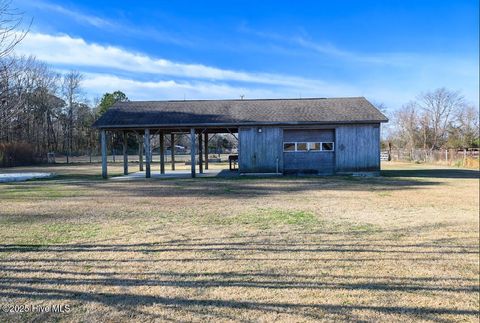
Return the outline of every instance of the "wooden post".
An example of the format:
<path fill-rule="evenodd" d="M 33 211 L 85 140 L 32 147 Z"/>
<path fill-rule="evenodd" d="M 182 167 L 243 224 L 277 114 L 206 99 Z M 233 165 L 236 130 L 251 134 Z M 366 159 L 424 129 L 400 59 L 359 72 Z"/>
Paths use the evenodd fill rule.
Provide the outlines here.
<path fill-rule="evenodd" d="M 107 177 L 107 151 L 106 136 L 106 132 L 105 130 L 101 130 L 101 143 L 102 163 L 102 176 L 105 180 Z"/>
<path fill-rule="evenodd" d="M 209 133 L 205 132 L 204 145 L 205 145 L 204 147 L 205 159 L 204 157 L 205 163 L 205 170 L 208 170 L 208 134 Z"/>
<path fill-rule="evenodd" d="M 171 140 L 170 138 L 171 146 L 171 167 L 172 171 L 175 170 L 175 152 L 174 154 L 175 148 L 175 144 L 174 135 L 175 134 L 171 133 Z"/>
<path fill-rule="evenodd" d="M 195 129 L 193 128 L 190 129 L 191 148 L 191 177 L 194 178 L 195 178 L 196 174 L 195 163 L 195 147 L 196 143 L 195 138 Z"/>
<path fill-rule="evenodd" d="M 145 163 L 146 178 L 150 178 L 151 176 L 151 171 L 150 166 L 151 158 L 150 139 L 150 131 L 149 129 L 145 129 L 144 135 Z"/>
<path fill-rule="evenodd" d="M 160 172 L 161 174 L 165 174 L 165 161 L 164 156 L 165 158 L 164 143 L 164 133 L 162 132 L 160 132 L 159 137 L 160 135 L 159 141 L 159 145 L 160 145 L 159 149 L 160 155 Z"/>
<path fill-rule="evenodd" d="M 127 136 L 127 132 L 125 131 L 123 131 L 123 155 L 124 171 L 124 175 L 128 175 L 128 153 L 127 149 L 128 147 Z"/>
<path fill-rule="evenodd" d="M 142 139 L 141 141 L 139 137 L 138 139 L 138 146 L 139 164 L 139 171 L 143 171 L 144 170 L 143 163 L 143 146 L 144 144 Z"/>
<path fill-rule="evenodd" d="M 198 140 L 199 154 L 198 152 L 199 158 L 199 173 L 203 173 L 203 148 L 202 137 L 202 133 L 199 133 Z"/>

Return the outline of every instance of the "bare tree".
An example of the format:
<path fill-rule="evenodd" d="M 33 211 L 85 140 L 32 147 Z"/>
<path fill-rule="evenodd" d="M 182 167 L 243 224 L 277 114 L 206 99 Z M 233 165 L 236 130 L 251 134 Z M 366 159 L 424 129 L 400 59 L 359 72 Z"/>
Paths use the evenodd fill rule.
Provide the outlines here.
<path fill-rule="evenodd" d="M 21 28 L 24 23 L 24 14 L 17 9 L 11 6 L 12 2 L 7 0 L 0 0 L 0 58 L 8 56 L 19 43 L 24 39 L 28 32 L 29 27 L 27 28 Z M 31 21 L 29 25 L 31 25 Z"/>
<path fill-rule="evenodd" d="M 393 132 L 394 130 L 391 123 L 386 123 L 382 125 L 381 130 L 381 137 L 382 145 L 391 145 L 392 138 L 394 137 L 394 133 Z M 391 114 L 387 106 L 387 105 L 382 102 L 378 102 L 374 101 L 371 103 L 387 117 L 387 118 L 392 119 Z"/>
<path fill-rule="evenodd" d="M 441 145 L 446 141 L 448 126 L 452 121 L 455 113 L 465 108 L 465 101 L 463 96 L 457 91 L 451 91 L 444 88 L 440 88 L 434 91 L 421 94 L 418 98 L 418 105 L 422 112 L 421 120 L 424 131 L 424 146 L 429 148 L 431 151 L 442 146 Z M 427 140 L 427 130 L 430 131 L 431 140 Z"/>
<path fill-rule="evenodd" d="M 24 105 L 25 97 L 23 71 L 31 64 L 31 60 L 20 59 L 4 58 L 0 60 L 0 141 L 9 142 L 11 135 L 9 132 L 10 128 L 8 125 L 17 117 L 21 110 L 22 103 Z"/>
<path fill-rule="evenodd" d="M 397 143 L 401 146 L 405 146 L 412 150 L 418 145 L 419 131 L 419 120 L 418 107 L 415 101 L 411 101 L 395 112 L 394 117 L 396 132 L 395 137 L 401 142 Z"/>
<path fill-rule="evenodd" d="M 466 148 L 471 147 L 477 144 L 478 146 L 479 130 L 480 125 L 479 122 L 479 110 L 472 105 L 467 105 L 466 107 L 458 112 L 456 116 L 455 128 L 457 129 L 456 134 L 452 134 L 457 136 L 459 140 L 459 144 L 462 148 Z"/>
<path fill-rule="evenodd" d="M 42 158 L 47 151 L 51 151 L 57 148 L 58 129 L 56 129 L 56 123 L 64 101 L 57 97 L 59 75 L 47 65 L 32 58 L 9 56 L 0 60 L 1 67 L 0 74 L 0 141 L 13 147 L 16 145 L 25 143 L 31 146 L 31 152 Z"/>
<path fill-rule="evenodd" d="M 81 94 L 81 90 L 80 85 L 83 78 L 83 75 L 77 71 L 71 71 L 64 75 L 62 88 L 63 90 L 63 94 L 67 103 L 67 124 L 66 133 L 67 155 L 67 164 L 69 161 L 69 157 L 71 156 L 74 125 L 74 110 L 75 106 L 79 103 L 79 98 Z"/>
<path fill-rule="evenodd" d="M 58 117 L 65 102 L 58 97 L 59 87 L 60 75 L 54 71 L 46 64 L 42 62 L 36 62 L 33 66 L 30 77 L 33 81 L 33 88 L 28 97 L 29 99 L 28 103 L 32 113 L 35 117 L 33 124 L 33 129 L 40 132 L 35 135 L 39 142 L 36 146 L 39 154 L 44 154 L 57 148 L 58 138 L 58 132 L 55 128 L 55 122 Z"/>

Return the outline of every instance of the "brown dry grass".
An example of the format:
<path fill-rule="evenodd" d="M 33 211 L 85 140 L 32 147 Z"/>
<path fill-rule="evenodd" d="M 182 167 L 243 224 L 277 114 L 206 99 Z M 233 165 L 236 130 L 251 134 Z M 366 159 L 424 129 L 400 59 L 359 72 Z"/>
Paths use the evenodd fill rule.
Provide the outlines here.
<path fill-rule="evenodd" d="M 70 313 L 0 313 L 0 321 L 148 321 L 311 321 L 315 320 L 418 321 L 479 321 L 479 184 L 477 171 L 410 164 L 391 163 L 384 166 L 384 178 L 316 177 L 142 180 L 130 182 L 99 180 L 99 165 L 53 166 L 48 168 L 62 175 L 55 179 L 0 185 L 0 305 L 38 305 L 69 304 Z M 114 174 L 121 173 L 120 166 L 108 169 Z"/>

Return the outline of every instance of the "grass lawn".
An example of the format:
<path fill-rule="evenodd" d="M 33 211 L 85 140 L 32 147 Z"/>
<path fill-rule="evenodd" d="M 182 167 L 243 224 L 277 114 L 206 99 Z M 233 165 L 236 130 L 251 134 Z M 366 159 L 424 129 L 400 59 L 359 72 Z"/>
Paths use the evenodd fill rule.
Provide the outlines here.
<path fill-rule="evenodd" d="M 0 305 L 43 308 L 54 305 L 69 305 L 67 313 L 0 313 L 0 321 L 140 321 L 312 321 L 316 320 L 415 321 L 479 321 L 479 171 L 410 164 L 385 163 L 382 176 L 377 178 L 337 177 L 215 178 L 122 181 L 100 180 L 100 165 L 80 165 L 18 168 L 7 170 L 53 171 L 59 174 L 57 178 L 16 183 L 0 184 Z M 110 174 L 121 174 L 119 165 L 109 167 Z"/>

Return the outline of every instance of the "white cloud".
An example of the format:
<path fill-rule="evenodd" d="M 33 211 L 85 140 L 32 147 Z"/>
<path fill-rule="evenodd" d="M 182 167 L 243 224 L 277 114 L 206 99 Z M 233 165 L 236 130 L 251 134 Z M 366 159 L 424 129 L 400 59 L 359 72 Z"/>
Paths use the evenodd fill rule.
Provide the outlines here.
<path fill-rule="evenodd" d="M 76 69 L 89 75 L 84 84 L 89 95 L 99 95 L 105 92 L 119 89 L 125 92 L 133 99 L 183 99 L 184 95 L 187 99 L 218 98 L 237 98 L 242 94 L 248 98 L 269 97 L 315 97 L 366 96 L 377 102 L 382 102 L 393 108 L 399 107 L 420 92 L 444 86 L 462 91 L 469 100 L 478 104 L 478 61 L 475 62 L 434 57 L 430 59 L 418 57 L 413 67 L 383 67 L 379 70 L 369 69 L 357 70 L 359 77 L 348 84 L 333 80 L 310 79 L 291 75 L 256 72 L 237 71 L 199 64 L 188 64 L 151 56 L 117 47 L 90 43 L 80 38 L 76 38 L 66 35 L 54 35 L 39 33 L 30 33 L 16 50 L 18 54 L 33 55 L 59 69 Z M 94 70 L 94 74 L 87 73 Z"/>
<path fill-rule="evenodd" d="M 473 76 L 478 78 L 478 58 L 473 58 L 467 55 L 463 56 L 455 56 L 438 53 L 431 54 L 410 52 L 378 52 L 370 53 L 360 52 L 343 49 L 327 41 L 312 40 L 303 29 L 298 35 L 287 35 L 271 32 L 267 32 L 250 28 L 244 23 L 238 27 L 238 31 L 280 44 L 286 45 L 290 48 L 296 48 L 297 52 L 302 49 L 308 52 L 317 53 L 342 63 L 342 64 L 349 63 L 353 65 L 356 63 L 361 63 L 368 68 L 393 68 L 416 69 L 428 67 L 432 70 L 438 70 L 469 77 Z"/>
<path fill-rule="evenodd" d="M 326 42 L 318 42 L 310 40 L 305 31 L 302 32 L 303 35 L 290 36 L 271 32 L 260 31 L 249 27 L 244 23 L 239 26 L 238 30 L 245 33 L 276 42 L 284 43 L 290 46 L 294 45 L 298 47 L 324 55 L 339 59 L 355 62 L 359 62 L 375 64 L 390 64 L 394 62 L 390 57 L 385 57 L 382 55 L 368 55 L 345 50 L 341 49 L 330 43 Z M 400 55 L 391 55 L 394 56 L 402 56 Z"/>
<path fill-rule="evenodd" d="M 152 41 L 156 41 L 183 46 L 192 46 L 193 42 L 189 39 L 187 37 L 174 34 L 156 28 L 152 26 L 139 26 L 136 24 L 132 25 L 126 21 L 121 21 L 110 19 L 89 13 L 86 13 L 74 7 L 66 7 L 58 4 L 40 0 L 21 0 L 26 6 L 55 14 L 60 17 L 66 17 L 82 25 L 95 27 L 102 32 L 109 31 L 122 36 L 130 36 L 144 38 Z"/>
<path fill-rule="evenodd" d="M 101 45 L 87 42 L 80 38 L 74 38 L 67 35 L 53 35 L 38 33 L 29 33 L 17 49 L 17 54 L 34 55 L 39 59 L 54 65 L 61 65 L 81 67 L 102 68 L 135 73 L 194 79 L 203 79 L 212 81 L 230 81 L 289 87 L 310 92 L 337 93 L 352 92 L 353 88 L 344 85 L 292 76 L 264 73 L 254 73 L 224 69 L 198 64 L 185 64 L 161 58 L 154 58 L 144 54 L 132 52 L 118 47 Z"/>
<path fill-rule="evenodd" d="M 108 27 L 112 27 L 116 25 L 114 23 L 106 19 L 93 15 L 86 14 L 81 12 L 68 9 L 60 5 L 37 0 L 34 1 L 23 1 L 29 5 L 41 9 L 57 13 L 72 18 L 78 22 L 87 24 L 96 27 L 102 27 L 100 28 Z"/>
<path fill-rule="evenodd" d="M 392 53 L 390 54 L 378 54 L 370 55 L 357 53 L 340 49 L 329 43 L 320 43 L 309 40 L 303 37 L 295 37 L 290 39 L 290 41 L 306 49 L 312 50 L 319 53 L 354 62 L 371 64 L 390 65 L 404 65 L 411 61 L 410 55 Z"/>
<path fill-rule="evenodd" d="M 105 92 L 110 92 L 121 89 L 132 99 L 137 100 L 156 100 L 167 99 L 171 100 L 192 99 L 236 99 L 243 95 L 248 98 L 278 97 L 280 93 L 266 89 L 251 88 L 247 86 L 233 86 L 222 83 L 216 83 L 200 81 L 177 81 L 173 80 L 161 81 L 142 81 L 119 77 L 114 75 L 93 73 L 86 73 L 83 86 L 88 92 L 96 95 L 100 95 Z"/>

